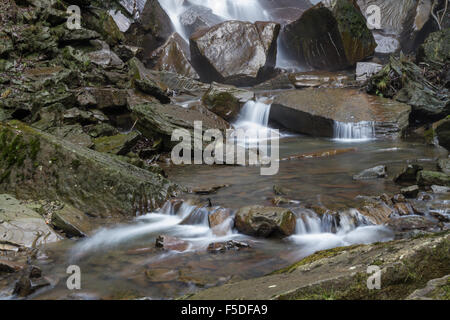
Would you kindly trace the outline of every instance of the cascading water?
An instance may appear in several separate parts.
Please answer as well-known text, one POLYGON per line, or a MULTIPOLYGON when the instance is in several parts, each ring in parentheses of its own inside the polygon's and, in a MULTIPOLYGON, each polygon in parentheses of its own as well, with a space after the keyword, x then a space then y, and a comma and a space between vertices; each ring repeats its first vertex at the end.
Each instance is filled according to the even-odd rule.
POLYGON ((375 123, 370 121, 365 121, 361 122, 351 123, 340 122, 336 121, 334 124, 334 138, 339 141, 339 140, 344 141, 366 141, 375 139, 375 123))
POLYGON ((237 127, 253 126, 266 128, 268 126, 271 107, 271 101, 267 98, 260 98, 255 101, 253 100, 248 101, 243 107, 237 120, 234 125, 237 127))

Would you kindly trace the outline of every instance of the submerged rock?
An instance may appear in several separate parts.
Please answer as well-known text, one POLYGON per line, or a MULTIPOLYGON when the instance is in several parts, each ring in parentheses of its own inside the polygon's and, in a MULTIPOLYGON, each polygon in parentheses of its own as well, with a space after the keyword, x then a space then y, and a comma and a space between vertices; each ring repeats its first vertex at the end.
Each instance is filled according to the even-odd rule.
POLYGON ((304 12, 300 18, 284 27, 282 37, 284 45, 287 47, 288 54, 292 55, 299 62, 311 68, 317 69, 332 70, 344 69, 355 64, 367 57, 373 55, 376 44, 372 34, 366 25, 366 21, 360 11, 359 7, 351 0, 339 0, 334 2, 332 8, 327 8, 322 2, 304 12))
POLYGON ((238 85, 251 85, 261 80, 265 73, 275 66, 276 62, 277 46, 277 39, 280 29, 280 25, 272 22, 258 22, 254 24, 246 22, 234 21, 227 21, 208 29, 203 29, 196 32, 190 37, 190 46, 192 63, 202 79, 207 82, 218 81, 216 82, 238 85))
POLYGON ((382 165, 373 168, 367 169, 358 174, 354 176, 353 177, 354 180, 367 180, 387 177, 386 166, 382 165))
POLYGON ((237 230, 247 235, 262 237, 280 236, 283 237, 292 235, 294 233, 296 225, 296 216, 288 209, 272 207, 255 206, 243 207, 236 213, 235 222, 235 226, 237 230))
POLYGON ((223 253, 227 251, 232 250, 238 251, 242 249, 250 248, 250 246, 246 243, 230 240, 231 241, 224 242, 212 243, 208 245, 207 251, 210 253, 223 253))
POLYGON ((179 252, 186 251, 189 247, 189 243, 183 240, 173 237, 165 235, 161 235, 157 237, 156 241, 155 246, 160 249, 166 250, 181 251, 179 252))
POLYGON ((336 121, 343 123, 373 123, 375 137, 384 137, 396 138, 400 137, 409 124, 409 116, 411 109, 408 105, 379 97, 371 96, 352 89, 312 89, 310 90, 290 90, 276 96, 271 108, 270 120, 287 129, 304 134, 323 137, 334 137, 336 121))

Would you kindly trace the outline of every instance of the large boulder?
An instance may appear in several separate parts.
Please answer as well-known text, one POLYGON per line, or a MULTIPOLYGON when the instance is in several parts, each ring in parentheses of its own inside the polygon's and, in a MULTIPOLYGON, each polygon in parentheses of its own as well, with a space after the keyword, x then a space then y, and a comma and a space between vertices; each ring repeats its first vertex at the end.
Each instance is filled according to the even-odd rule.
POLYGON ((433 29, 433 25, 431 15, 431 8, 433 0, 425 0, 421 1, 413 0, 357 0, 358 5, 370 24, 373 19, 377 17, 373 5, 377 6, 380 10, 380 26, 372 26, 373 30, 378 46, 376 49, 377 53, 388 54, 395 52, 401 49, 405 52, 409 52, 414 51, 417 47, 433 29))
POLYGON ((93 216, 107 217, 112 216, 134 216, 138 212, 142 213, 151 211, 159 207, 172 195, 177 191, 177 186, 171 183, 160 175, 133 166, 115 159, 105 154, 85 148, 32 128, 18 121, 12 121, 5 124, 0 124, 0 190, 15 194, 18 198, 58 200, 93 216))
POLYGON ((439 144, 440 145, 448 150, 450 150, 450 117, 448 117, 442 121, 440 121, 435 130, 436 134, 439 144))
POLYGON ((345 123, 373 123, 375 137, 399 137, 407 127, 411 109, 408 105, 379 97, 368 95, 352 89, 310 89, 306 90, 290 90, 276 96, 271 108, 270 121, 295 132, 316 136, 327 137, 335 137, 336 122, 345 123))
POLYGON ((17 250, 22 247, 32 248, 39 245, 50 243, 58 241, 62 238, 51 229, 46 223, 44 219, 40 214, 29 208, 11 195, 1 194, 0 197, 0 251, 5 250, 17 250))
POLYGON ((332 8, 328 8, 322 2, 304 12, 300 18, 284 27, 282 35, 283 43, 287 49, 287 53, 305 66, 316 69, 337 70, 347 68, 368 57, 373 55, 376 44, 373 35, 367 27, 366 22, 357 5, 352 0, 337 0, 332 8))
POLYGON ((202 80, 209 82, 213 81, 230 84, 239 85, 250 85, 255 83, 264 77, 264 73, 275 67, 277 50, 277 40, 280 29, 280 25, 272 22, 257 22, 254 24, 248 22, 232 21, 227 21, 208 29, 203 29, 196 32, 190 37, 190 46, 192 63, 200 75, 202 80))
POLYGON ((164 43, 173 32, 173 26, 169 17, 160 4, 158 0, 149 0, 145 2, 145 6, 139 17, 139 19, 131 25, 125 35, 127 44, 140 47, 144 50, 143 55, 147 56, 164 43))
POLYGON ((153 52, 150 57, 151 64, 151 68, 160 71, 167 71, 172 72, 195 79, 200 77, 190 63, 190 53, 188 44, 185 41, 178 33, 173 33, 164 44, 153 52))
POLYGON ((450 29, 448 28, 431 34, 426 40, 420 47, 418 53, 417 58, 419 62, 424 62, 428 64, 431 64, 439 68, 446 64, 448 65, 450 62, 450 29))
POLYGON ((423 170, 425 171, 420 171, 417 176, 417 181, 419 186, 428 187, 430 187, 434 185, 441 186, 445 186, 450 187, 450 176, 447 174, 440 172, 431 171, 427 171, 423 170))
POLYGON ((281 237, 293 235, 296 227, 296 216, 288 209, 271 207, 255 206, 243 207, 236 213, 235 220, 235 226, 237 230, 247 235, 262 237, 281 236, 281 237))

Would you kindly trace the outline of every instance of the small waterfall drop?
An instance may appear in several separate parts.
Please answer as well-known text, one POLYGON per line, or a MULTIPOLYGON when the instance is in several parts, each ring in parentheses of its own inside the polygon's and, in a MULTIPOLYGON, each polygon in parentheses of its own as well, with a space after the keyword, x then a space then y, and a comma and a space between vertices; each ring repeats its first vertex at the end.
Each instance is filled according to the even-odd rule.
POLYGON ((237 120, 235 123, 235 127, 243 127, 252 126, 268 128, 269 119, 271 108, 271 103, 270 99, 263 97, 265 98, 260 98, 255 101, 253 100, 248 101, 243 107, 237 120))
POLYGON ((334 126, 334 139, 340 141, 338 140, 345 141, 366 141, 375 139, 376 134, 375 133, 375 123, 370 121, 366 121, 353 123, 347 123, 343 122, 335 121, 334 126))

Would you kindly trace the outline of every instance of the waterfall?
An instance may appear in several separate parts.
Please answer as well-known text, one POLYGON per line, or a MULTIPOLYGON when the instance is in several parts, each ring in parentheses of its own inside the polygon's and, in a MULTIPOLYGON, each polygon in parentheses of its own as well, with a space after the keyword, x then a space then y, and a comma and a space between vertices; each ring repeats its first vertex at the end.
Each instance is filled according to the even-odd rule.
POLYGON ((271 105, 270 100, 264 97, 258 99, 255 101, 251 100, 246 103, 243 107, 237 120, 235 124, 236 127, 254 126, 259 127, 268 127, 271 105))
POLYGON ((334 126, 334 137, 336 140, 349 141, 364 141, 371 140, 375 139, 375 122, 366 121, 354 123, 348 123, 335 121, 334 126))

